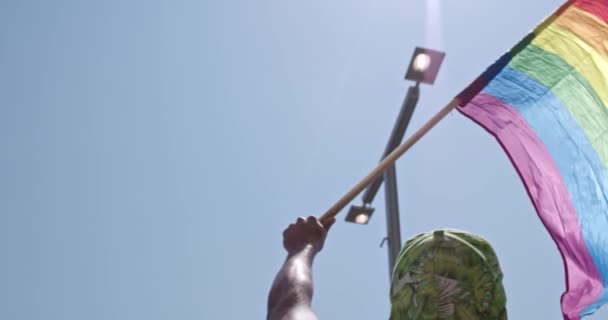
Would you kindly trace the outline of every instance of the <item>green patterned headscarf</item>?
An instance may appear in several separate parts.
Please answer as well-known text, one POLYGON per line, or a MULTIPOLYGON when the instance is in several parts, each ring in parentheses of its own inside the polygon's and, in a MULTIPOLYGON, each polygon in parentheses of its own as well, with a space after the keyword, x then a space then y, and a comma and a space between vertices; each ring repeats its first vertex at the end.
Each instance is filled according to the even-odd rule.
POLYGON ((455 230, 439 230, 418 235, 407 241, 398 258, 393 273, 393 280, 391 286, 391 320, 437 320, 441 319, 460 320, 507 320, 505 291, 502 285, 502 275, 497 258, 490 244, 481 237, 455 230))

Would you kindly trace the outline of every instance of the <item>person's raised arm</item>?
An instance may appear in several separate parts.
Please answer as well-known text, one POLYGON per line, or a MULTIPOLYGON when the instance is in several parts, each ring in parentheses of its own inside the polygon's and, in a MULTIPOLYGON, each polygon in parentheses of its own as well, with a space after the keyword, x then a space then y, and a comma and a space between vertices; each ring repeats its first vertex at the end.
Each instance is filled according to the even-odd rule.
POLYGON ((327 232, 336 219, 331 219, 324 227, 315 217, 311 216, 306 219, 299 217, 295 224, 291 224, 283 233, 283 244, 288 253, 286 260, 274 280, 268 299, 267 320, 313 320, 317 319, 311 308, 311 302, 313 293, 312 270, 312 264, 315 256, 323 247, 327 232))

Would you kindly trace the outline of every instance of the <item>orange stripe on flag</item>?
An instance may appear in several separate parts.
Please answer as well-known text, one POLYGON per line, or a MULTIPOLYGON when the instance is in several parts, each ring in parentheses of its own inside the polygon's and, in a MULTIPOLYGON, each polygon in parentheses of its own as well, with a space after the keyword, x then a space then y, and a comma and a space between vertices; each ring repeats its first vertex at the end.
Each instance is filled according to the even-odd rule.
POLYGON ((583 41, 596 50, 600 54, 606 56, 608 55, 608 26, 604 21, 600 20, 597 16, 593 15, 588 12, 575 7, 573 7, 565 11, 565 12, 554 22, 562 28, 569 31, 583 41))

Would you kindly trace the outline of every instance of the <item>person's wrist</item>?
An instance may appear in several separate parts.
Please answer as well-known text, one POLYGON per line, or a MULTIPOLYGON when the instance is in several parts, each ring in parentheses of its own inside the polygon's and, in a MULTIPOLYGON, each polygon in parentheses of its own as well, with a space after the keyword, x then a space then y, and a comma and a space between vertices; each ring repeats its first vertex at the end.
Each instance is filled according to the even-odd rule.
POLYGON ((295 247, 290 250, 288 250, 288 254, 291 256, 304 252, 311 252, 315 253, 319 252, 321 248, 313 243, 305 243, 303 244, 295 247))

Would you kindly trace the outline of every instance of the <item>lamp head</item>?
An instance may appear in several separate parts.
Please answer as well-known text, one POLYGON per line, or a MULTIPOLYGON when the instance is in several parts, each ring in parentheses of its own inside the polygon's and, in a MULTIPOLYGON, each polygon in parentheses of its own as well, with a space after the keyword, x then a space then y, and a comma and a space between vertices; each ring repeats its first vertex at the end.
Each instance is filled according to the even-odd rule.
POLYGON ((364 225, 368 223, 370 218, 375 209, 366 204, 362 206, 351 206, 351 207, 344 221, 346 221, 357 224, 364 225))
POLYGON ((443 60, 445 56, 444 52, 423 48, 417 47, 414 52, 408 70, 406 74, 405 79, 414 81, 420 83, 433 84, 436 78, 443 60))

